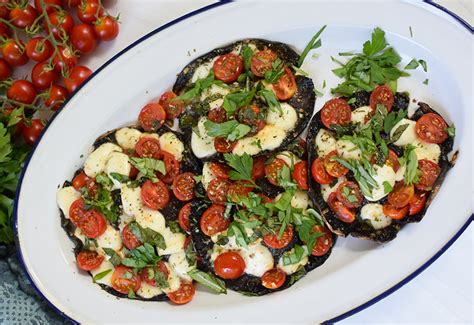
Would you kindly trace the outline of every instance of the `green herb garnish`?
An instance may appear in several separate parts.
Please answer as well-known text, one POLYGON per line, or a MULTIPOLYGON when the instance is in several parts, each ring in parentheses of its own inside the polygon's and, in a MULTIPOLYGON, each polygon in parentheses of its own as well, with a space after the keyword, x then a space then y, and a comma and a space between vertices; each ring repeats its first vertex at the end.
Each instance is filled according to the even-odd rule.
POLYGON ((191 278, 199 283, 204 285, 214 291, 221 294, 226 294, 227 292, 225 284, 225 282, 212 274, 201 271, 197 269, 194 269, 190 271, 189 270, 188 274, 191 278))
POLYGON ((144 177, 150 179, 153 183, 158 181, 156 174, 157 171, 164 175, 166 173, 166 169, 165 165, 163 161, 152 158, 146 158, 130 157, 130 163, 142 173, 144 177))
POLYGON ((297 66, 301 67, 306 57, 309 53, 311 50, 319 48, 322 44, 321 39, 319 39, 319 37, 325 29, 327 25, 324 25, 312 38, 306 46, 303 51, 299 58, 297 66))

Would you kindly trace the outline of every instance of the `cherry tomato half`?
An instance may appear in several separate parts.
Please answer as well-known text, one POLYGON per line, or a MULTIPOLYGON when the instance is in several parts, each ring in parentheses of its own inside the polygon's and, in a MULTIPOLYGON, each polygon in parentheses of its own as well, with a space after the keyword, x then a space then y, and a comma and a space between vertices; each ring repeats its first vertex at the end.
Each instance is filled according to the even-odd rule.
POLYGON ((349 170, 334 159, 337 155, 337 151, 335 150, 326 155, 324 158, 324 167, 327 172, 330 176, 337 177, 335 178, 341 177, 348 173, 349 170))
POLYGON ((180 209, 178 216, 178 222, 180 226, 185 232, 189 232, 190 230, 190 223, 189 218, 191 213, 192 203, 193 202, 190 202, 186 204, 180 209))
POLYGON ((272 85, 274 91, 278 99, 284 101, 289 99, 293 97, 297 90, 297 86, 294 75, 288 67, 284 67, 284 74, 280 77, 276 83, 272 85))
POLYGON ((377 105, 384 105, 388 112, 390 112, 394 103, 394 96, 391 90, 388 86, 383 85, 381 86, 377 86, 372 93, 370 97, 370 107, 374 110, 376 109, 377 105))
POLYGON ((213 69, 216 79, 220 80, 226 83, 231 83, 237 80, 237 79, 242 72, 243 68, 243 60, 240 56, 233 53, 229 53, 224 55, 219 56, 217 60, 213 63, 213 69))
POLYGON ((388 197, 388 202, 393 206, 397 208, 402 208, 408 205, 412 199, 414 195, 414 188, 413 184, 407 185, 405 185, 403 181, 397 183, 389 194, 388 197))
POLYGON ((224 279, 236 279, 243 275, 246 266, 244 260, 239 253, 235 252, 224 252, 217 256, 214 262, 214 270, 216 274, 220 277, 224 279))
POLYGON ((123 244, 130 250, 134 249, 142 245, 142 243, 137 237, 131 230, 129 226, 129 224, 128 224, 123 228, 122 232, 122 236, 123 244))
POLYGON ((158 139, 150 137, 141 137, 136 144, 135 147, 136 154, 140 157, 145 157, 157 159, 161 159, 162 157, 162 153, 160 147, 160 143, 158 139))
POLYGON ((185 109, 185 105, 184 101, 178 99, 174 99, 178 96, 173 92, 172 91, 168 91, 164 93, 160 96, 159 103, 165 110, 167 119, 173 119, 179 117, 184 110, 185 109))
POLYGON ((190 282, 186 282, 182 281, 179 289, 173 292, 166 293, 168 297, 173 303, 177 304, 182 305, 180 304, 185 304, 191 301, 195 293, 195 289, 194 285, 190 282))
POLYGON ((160 104, 156 103, 149 103, 142 108, 139 115, 139 122, 142 128, 146 131, 155 131, 159 129, 164 123, 166 119, 166 113, 164 109, 160 104))
POLYGON ((426 193, 428 192, 417 191, 412 199, 409 204, 409 216, 414 215, 420 213, 424 208, 426 204, 428 194, 426 193))
POLYGON ((158 210, 162 209, 166 207, 170 199, 170 197, 168 189, 164 183, 160 181, 154 183, 150 180, 148 180, 141 186, 141 197, 144 205, 151 209, 158 210))
POLYGON ((418 190, 425 191, 430 191, 435 183, 440 174, 441 170, 438 164, 430 160, 426 159, 418 160, 418 168, 421 172, 421 176, 415 186, 418 190))
POLYGON ((264 243, 268 246, 275 249, 280 249, 285 247, 289 245, 291 242, 293 238, 293 227, 290 225, 288 225, 281 236, 279 236, 279 233, 272 233, 266 234, 263 238, 264 243))
POLYGON ((341 202, 337 199, 337 194, 334 192, 329 195, 328 200, 327 202, 330 208, 335 214, 337 218, 344 222, 348 223, 352 223, 355 219, 355 213, 341 202))
POLYGON ((321 118, 322 122, 325 126, 328 130, 333 124, 338 125, 343 125, 349 123, 351 119, 351 108, 344 99, 339 98, 335 98, 330 100, 326 102, 321 111, 321 118))
POLYGON ((96 238, 102 235, 105 231, 107 227, 106 221, 103 215, 99 212, 91 209, 83 211, 83 215, 78 224, 78 226, 84 234, 86 236, 89 238, 96 238))
POLYGON ((268 181, 272 184, 278 186, 279 184, 279 176, 280 172, 285 165, 287 165, 285 161, 279 158, 274 158, 269 164, 265 165, 265 175, 268 181))
POLYGON ((204 212, 200 220, 200 227, 202 231, 205 235, 210 236, 223 231, 227 229, 230 224, 230 220, 224 219, 225 208, 223 205, 213 204, 204 212))
POLYGON ((361 205, 363 200, 363 196, 357 183, 350 181, 345 181, 339 185, 336 191, 337 199, 344 204, 347 208, 356 208, 361 205))
POLYGON ((409 207, 405 206, 401 208, 396 207, 389 203, 387 203, 383 205, 383 214, 393 219, 399 220, 403 218, 407 215, 409 207))
POLYGON ((307 162, 305 161, 301 161, 297 163, 296 163, 294 167, 294 169, 292 173, 292 178, 294 179, 300 190, 308 190, 308 185, 307 166, 307 162))
POLYGON ((333 237, 331 231, 327 228, 323 226, 319 225, 315 225, 314 227, 313 225, 313 231, 316 232, 322 233, 323 235, 317 238, 311 254, 314 256, 322 256, 328 253, 333 244, 333 237))
POLYGON ((325 168, 324 167, 324 159, 320 157, 313 161, 311 168, 311 173, 314 180, 320 184, 330 184, 335 179, 327 173, 325 168))
POLYGON ((228 153, 232 151, 235 147, 237 143, 237 141, 230 141, 223 137, 216 137, 214 140, 214 146, 217 152, 222 153, 228 153))
POLYGON ((443 118, 437 114, 433 113, 427 113, 420 118, 416 123, 415 129, 418 136, 420 138, 424 141, 430 143, 434 143, 438 144, 444 142, 448 137, 447 129, 447 125, 443 118))
POLYGON ((88 271, 94 270, 100 266, 104 260, 104 256, 100 255, 95 251, 86 250, 82 250, 77 256, 76 259, 78 267, 83 270, 88 271))
POLYGON ((183 201, 188 201, 194 198, 194 189, 196 182, 194 178, 194 174, 190 172, 187 172, 180 174, 174 179, 173 184, 173 193, 178 200, 183 201))
POLYGON ((214 175, 219 178, 226 179, 230 178, 229 177, 229 170, 227 166, 221 163, 217 162, 211 162, 209 166, 209 168, 214 175))
POLYGON ((250 63, 250 68, 253 74, 259 77, 263 77, 267 71, 272 70, 272 64, 277 58, 277 54, 271 50, 267 49, 268 50, 263 50, 256 53, 252 56, 250 63))
POLYGON ((227 201, 227 194, 232 183, 228 180, 220 178, 215 178, 209 182, 206 192, 208 197, 210 201, 216 204, 225 204, 227 201))
POLYGON ((134 272, 132 268, 122 265, 118 265, 120 266, 116 266, 111 279, 112 287, 117 291, 123 294, 127 294, 131 291, 135 292, 139 290, 141 283, 140 277, 134 272))
POLYGON ((279 288, 285 283, 286 279, 286 273, 280 269, 276 268, 275 268, 265 272, 261 278, 261 282, 263 286, 269 289, 277 289, 279 288))

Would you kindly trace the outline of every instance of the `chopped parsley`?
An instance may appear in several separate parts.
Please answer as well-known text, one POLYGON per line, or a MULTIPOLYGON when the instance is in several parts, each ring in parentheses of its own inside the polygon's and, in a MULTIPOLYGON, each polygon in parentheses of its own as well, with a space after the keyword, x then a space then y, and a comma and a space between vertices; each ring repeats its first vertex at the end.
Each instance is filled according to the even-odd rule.
MULTIPOLYGON (((328 26, 324 25, 311 39, 306 46, 303 51, 299 58, 297 66, 301 67, 306 57, 309 53, 310 51, 318 48, 321 47, 322 43, 320 38, 319 37, 325 29, 328 26)), ((313 57, 314 59, 314 55, 313 53, 313 57)))
POLYGON ((162 174, 166 174, 166 170, 165 165, 163 161, 152 158, 148 158, 130 157, 129 159, 131 164, 141 172, 144 177, 150 179, 153 183, 158 181, 156 174, 157 171, 162 174))

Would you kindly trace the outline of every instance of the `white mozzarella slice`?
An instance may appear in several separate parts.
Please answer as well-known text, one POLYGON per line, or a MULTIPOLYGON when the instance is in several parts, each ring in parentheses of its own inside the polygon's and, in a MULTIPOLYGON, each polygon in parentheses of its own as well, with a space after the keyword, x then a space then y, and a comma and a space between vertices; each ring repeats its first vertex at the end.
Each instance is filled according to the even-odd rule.
POLYGON ((164 292, 167 293, 175 291, 179 289, 181 284, 181 279, 178 275, 171 267, 169 263, 165 262, 165 264, 167 267, 169 271, 169 275, 167 280, 169 285, 168 287, 163 289, 164 292))
POLYGON ((237 144, 233 150, 233 154, 242 155, 245 153, 252 155, 258 154, 260 152, 266 150, 272 150, 280 146, 286 136, 286 132, 282 129, 278 127, 271 125, 267 125, 254 136, 241 139, 237 142, 237 144))
POLYGON ((309 199, 308 195, 306 191, 297 190, 294 195, 290 203, 292 207, 298 209, 302 209, 303 211, 307 209, 309 204, 309 199))
POLYGON ((133 188, 123 184, 121 187, 121 199, 124 213, 131 216, 136 216, 142 211, 143 207, 141 199, 141 188, 137 187, 133 188))
POLYGON ((373 178, 377 183, 377 187, 373 188, 371 197, 364 195, 368 201, 377 201, 388 195, 388 193, 385 193, 384 182, 387 182, 392 188, 395 184, 396 180, 396 174, 392 167, 388 165, 384 165, 381 167, 375 164, 373 168, 375 173, 373 178))
POLYGON ((74 236, 77 238, 84 244, 86 240, 86 237, 82 232, 79 227, 76 227, 75 231, 74 232, 74 236))
POLYGON ((366 118, 372 111, 371 107, 369 106, 362 106, 352 111, 351 116, 351 121, 355 123, 364 124, 366 123, 366 118))
POLYGON ((115 137, 117 142, 119 146, 126 150, 133 150, 140 137, 142 134, 142 132, 136 129, 130 128, 125 128, 127 127, 119 129, 115 133, 115 137))
POLYGON ((319 157, 323 157, 325 156, 329 153, 335 150, 336 150, 336 140, 332 134, 328 131, 324 129, 320 129, 317 134, 316 137, 315 141, 317 153, 319 157))
POLYGON ((105 271, 110 270, 104 277, 98 280, 95 280, 96 283, 103 284, 108 286, 112 286, 112 285, 111 281, 114 270, 115 269, 112 263, 106 259, 103 259, 105 260, 101 263, 99 267, 95 269, 90 271, 90 272, 93 277, 100 273, 105 271))
POLYGON ((298 119, 298 115, 295 109, 290 105, 286 103, 281 103, 281 109, 270 109, 267 116, 266 120, 267 124, 273 125, 285 131, 289 131, 294 129, 298 119))
POLYGON ((283 151, 276 156, 276 158, 282 159, 288 166, 293 166, 300 161, 302 161, 296 155, 289 151, 283 151))
POLYGON ((210 163, 207 162, 203 164, 201 183, 206 191, 209 184, 212 180, 216 178, 216 177, 210 168, 210 163))
POLYGON ((84 164, 84 171, 87 176, 92 177, 96 177, 100 173, 104 171, 107 162, 111 153, 114 152, 123 152, 122 148, 112 143, 104 143, 96 149, 89 155, 84 164))
POLYGON ((169 256, 168 262, 171 267, 181 279, 182 279, 191 283, 192 279, 188 274, 188 272, 192 269, 196 267, 194 265, 190 266, 186 258, 186 254, 182 249, 181 251, 174 253, 169 256))
POLYGON ((104 233, 96 239, 99 250, 100 252, 102 248, 109 248, 118 251, 122 248, 122 241, 120 232, 108 224, 107 227, 104 233))
POLYGON ((383 210, 383 205, 376 203, 370 203, 363 206, 360 212, 360 217, 365 220, 369 220, 371 224, 374 229, 381 229, 386 227, 390 225, 392 221, 392 219, 384 215, 383 210))
POLYGON ((136 216, 136 222, 143 228, 149 228, 156 232, 161 232, 165 230, 165 219, 163 215, 159 211, 151 209, 147 207, 143 206, 140 211, 136 216))
MULTIPOLYGON (((307 264, 308 262, 308 256, 303 257, 299 262, 293 264, 285 265, 283 263, 283 256, 279 258, 278 264, 278 268, 282 270, 288 275, 290 275, 294 273, 301 267, 307 264)), ((294 249, 294 248, 287 253, 289 254, 293 253, 294 249)), ((302 247, 306 248, 306 245, 302 247)))
POLYGON ((249 154, 251 156, 255 155, 261 152, 262 150, 261 143, 259 142, 260 140, 255 136, 251 136, 253 137, 249 137, 243 138, 239 140, 234 148, 232 153, 238 155, 242 155, 245 153, 249 154))
POLYGON ((245 262, 245 273, 259 277, 260 277, 267 271, 273 268, 274 264, 274 259, 268 248, 259 243, 250 245, 247 249, 242 250, 241 254, 245 262))
POLYGON ((114 189, 118 189, 121 187, 121 183, 116 179, 111 176, 112 173, 115 173, 129 177, 128 176, 131 170, 131 166, 128 155, 118 152, 112 152, 109 156, 109 158, 106 164, 105 171, 114 184, 114 189))
POLYGON ((159 295, 163 293, 163 291, 159 288, 155 286, 152 286, 147 283, 144 281, 142 281, 139 290, 135 293, 139 296, 145 299, 149 299, 159 295))
POLYGON ((160 136, 156 133, 150 133, 144 132, 146 133, 142 133, 141 138, 152 138, 159 141, 160 140, 160 136))
POLYGON ((212 60, 197 67, 191 79, 191 82, 194 83, 199 79, 203 79, 207 77, 210 73, 213 66, 214 61, 218 58, 217 57, 212 60))
POLYGON ((184 234, 180 233, 174 233, 170 230, 171 229, 167 227, 161 231, 160 232, 162 235, 165 241, 166 247, 165 249, 158 248, 158 251, 159 255, 166 255, 173 254, 179 252, 183 250, 184 244, 186 237, 184 234))
POLYGON ((69 186, 67 187, 61 188, 57 193, 57 203, 62 211, 65 217, 65 218, 69 219, 69 213, 70 207, 74 201, 75 201, 81 197, 81 196, 80 192, 76 191, 73 186, 69 186))
POLYGON ((413 144, 415 147, 414 151, 416 155, 418 160, 427 159, 432 161, 436 163, 438 163, 440 155, 441 155, 441 149, 439 145, 438 144, 430 143, 425 142, 420 140, 416 140, 413 144))
POLYGON ((355 144, 348 140, 345 140, 341 139, 336 141, 336 148, 338 156, 343 158, 344 159, 349 159, 360 160, 362 155, 361 151, 355 144))
POLYGON ((403 132, 398 140, 393 143, 394 145, 399 146, 404 146, 408 144, 413 144, 417 139, 415 128, 416 122, 405 118, 401 120, 396 124, 395 124, 390 132, 390 138, 393 138, 394 133, 395 133, 400 126, 404 125, 408 125, 408 126, 403 132))
POLYGON ((326 203, 330 194, 336 191, 340 184, 346 181, 346 178, 344 177, 340 177, 337 181, 332 187, 331 184, 322 184, 321 187, 321 193, 324 200, 326 203))
POLYGON ((216 153, 214 145, 214 137, 208 136, 204 124, 207 120, 206 116, 201 118, 198 123, 197 128, 197 132, 192 131, 191 140, 191 147, 196 157, 201 158, 207 157, 212 155, 216 153))
POLYGON ((175 158, 176 160, 181 161, 183 157, 184 148, 184 144, 178 138, 175 133, 169 132, 165 132, 167 133, 162 134, 159 139, 161 150, 165 151, 172 154, 175 158))
POLYGON ((123 215, 119 216, 119 228, 121 232, 126 225, 134 220, 134 217, 126 214, 121 214, 123 215))
POLYGON ((404 179, 405 171, 406 171, 406 167, 405 165, 401 165, 397 171, 395 176, 395 180, 396 182, 401 181, 404 179))

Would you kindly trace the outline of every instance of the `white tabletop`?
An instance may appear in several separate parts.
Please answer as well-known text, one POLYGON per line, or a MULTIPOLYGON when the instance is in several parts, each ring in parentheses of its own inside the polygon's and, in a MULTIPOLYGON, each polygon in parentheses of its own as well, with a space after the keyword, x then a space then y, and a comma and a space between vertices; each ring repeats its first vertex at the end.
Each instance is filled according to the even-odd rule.
MULTIPOLYGON (((473 323, 473 228, 471 224, 454 244, 437 260, 427 269, 410 282, 384 299, 360 312, 345 319, 342 323, 364 323, 368 322, 413 323, 452 322, 473 323)), ((126 46, 157 27, 167 22, 214 1, 206 0, 117 0, 109 7, 111 13, 122 13, 119 37, 114 41, 100 46, 96 54, 82 62, 93 68, 98 67, 126 46)), ((473 5, 471 0, 442 0, 437 2, 450 9, 472 25, 473 21, 473 5)))

